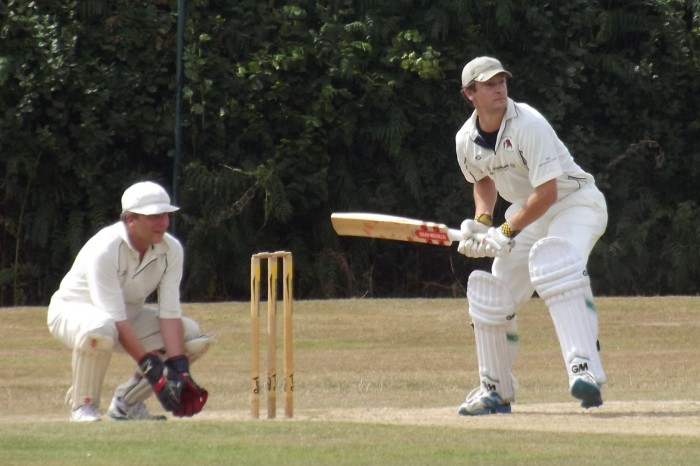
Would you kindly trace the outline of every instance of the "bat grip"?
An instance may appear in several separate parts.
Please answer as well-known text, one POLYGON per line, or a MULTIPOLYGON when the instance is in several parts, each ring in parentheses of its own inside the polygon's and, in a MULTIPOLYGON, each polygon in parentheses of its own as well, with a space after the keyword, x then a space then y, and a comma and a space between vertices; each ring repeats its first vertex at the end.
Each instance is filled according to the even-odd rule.
MULTIPOLYGON (((460 241, 464 239, 461 231, 456 229, 448 229, 448 236, 451 241, 460 241)), ((478 242, 482 242, 486 235, 483 233, 474 233, 473 235, 474 239, 478 242)))

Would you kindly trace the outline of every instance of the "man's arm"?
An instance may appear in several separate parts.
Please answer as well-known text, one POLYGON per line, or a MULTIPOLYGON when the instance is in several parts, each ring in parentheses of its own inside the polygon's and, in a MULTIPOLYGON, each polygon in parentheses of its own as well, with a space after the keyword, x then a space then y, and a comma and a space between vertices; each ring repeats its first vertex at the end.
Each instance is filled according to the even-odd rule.
POLYGON ((160 321, 160 328, 165 350, 169 358, 184 355, 184 331, 181 317, 180 297, 179 290, 183 272, 183 259, 184 253, 181 244, 175 239, 167 236, 166 240, 169 246, 168 261, 168 266, 160 281, 158 288, 158 297, 160 321))
POLYGON ((126 320, 116 322, 116 326, 118 333, 118 338, 119 342, 124 349, 135 361, 139 362, 144 356, 146 352, 141 342, 137 337, 130 323, 126 320))
POLYGON ((180 318, 160 318, 160 326, 165 348, 164 348, 169 358, 185 354, 184 343, 184 331, 182 321, 180 318))
POLYGON ((498 194, 496 188, 495 183, 490 177, 484 177, 473 184, 473 193, 475 208, 475 216, 483 214, 493 215, 493 211, 496 203, 498 194))
POLYGON ((558 192, 557 191, 557 183, 556 179, 552 179, 536 187, 532 194, 528 198, 526 203, 522 208, 515 212, 508 222, 515 231, 520 231, 532 223, 546 213, 549 208, 557 201, 558 192))
MULTIPOLYGON (((161 331, 164 343, 164 349, 169 357, 184 355, 184 332, 181 319, 176 318, 174 319, 160 319, 160 323, 161 331)), ((116 323, 120 343, 124 349, 134 360, 138 362, 143 358, 146 353, 145 349, 135 333, 129 322, 125 320, 116 323)))
POLYGON ((146 352, 142 344, 136 335, 130 323, 126 320, 116 322, 120 343, 124 349, 137 363, 141 374, 147 379, 161 404, 166 410, 174 413, 180 409, 181 401, 181 394, 183 389, 184 383, 178 374, 166 372, 165 365, 157 354, 146 352))
POLYGON ((552 179, 535 188, 526 201, 525 205, 518 210, 505 222, 498 228, 493 227, 489 228, 484 237, 483 241, 486 245, 485 252, 487 256, 500 257, 509 253, 512 248, 514 243, 513 238, 523 229, 542 216, 557 200, 557 188, 556 179, 552 179))

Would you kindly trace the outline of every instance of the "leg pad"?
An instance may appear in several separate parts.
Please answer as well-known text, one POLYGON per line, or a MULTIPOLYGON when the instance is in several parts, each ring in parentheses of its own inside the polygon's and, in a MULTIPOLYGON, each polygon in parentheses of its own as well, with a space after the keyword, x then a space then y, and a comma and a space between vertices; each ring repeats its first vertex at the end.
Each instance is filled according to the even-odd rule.
POLYGON ((589 372, 598 384, 602 384, 606 379, 597 349, 598 331, 598 317, 593 301, 589 278, 583 261, 572 245, 562 238, 554 237, 547 237, 535 243, 531 250, 529 260, 529 270, 532 282, 537 292, 547 305, 555 327, 571 383, 585 372, 589 372))
POLYGON ((469 303, 469 312, 473 321, 478 358, 481 388, 488 392, 497 392, 503 402, 510 402, 515 398, 513 379, 511 373, 512 358, 510 354, 507 330, 509 326, 509 321, 515 317, 515 303, 507 287, 496 277, 491 274, 481 271, 475 271, 470 275, 467 288, 467 295, 469 303))

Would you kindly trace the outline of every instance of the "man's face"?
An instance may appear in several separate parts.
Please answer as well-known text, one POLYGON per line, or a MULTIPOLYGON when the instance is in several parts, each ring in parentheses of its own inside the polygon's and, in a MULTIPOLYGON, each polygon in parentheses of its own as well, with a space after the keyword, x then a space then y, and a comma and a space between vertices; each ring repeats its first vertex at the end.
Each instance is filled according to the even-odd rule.
POLYGON ((507 83, 505 73, 501 73, 484 82, 476 82, 474 91, 465 87, 465 96, 470 100, 477 112, 492 113, 492 112, 503 111, 507 108, 507 83))
POLYGON ((161 242, 169 226, 169 213, 162 213, 153 215, 137 215, 131 214, 127 219, 127 224, 130 237, 133 243, 143 246, 149 246, 161 242))

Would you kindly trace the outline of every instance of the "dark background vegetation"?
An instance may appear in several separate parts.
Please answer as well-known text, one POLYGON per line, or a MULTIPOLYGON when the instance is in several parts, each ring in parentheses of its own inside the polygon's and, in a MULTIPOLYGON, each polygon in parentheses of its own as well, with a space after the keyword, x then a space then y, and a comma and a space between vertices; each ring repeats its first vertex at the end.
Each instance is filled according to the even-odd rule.
POLYGON ((461 175, 455 158, 454 135, 472 109, 459 97, 461 67, 471 58, 485 54, 497 56, 514 75, 509 84, 511 97, 534 105, 548 118, 580 164, 594 174, 609 203, 609 227, 588 262, 596 293, 603 295, 698 294, 700 279, 700 245, 697 184, 700 180, 699 1, 695 0, 602 1, 454 0, 420 1, 234 1, 188 0, 186 6, 181 162, 175 156, 177 0, 12 1, 0 4, 0 306, 46 303, 86 239, 119 216, 121 192, 133 182, 149 178, 167 186, 183 210, 176 217, 176 232, 187 248, 183 298, 192 301, 247 300, 251 253, 285 248, 294 252, 296 296, 303 298, 461 295, 470 270, 489 267, 488 261, 468 261, 454 249, 335 236, 328 218, 333 211, 372 211, 439 221, 455 227, 472 213, 471 188, 461 175))

